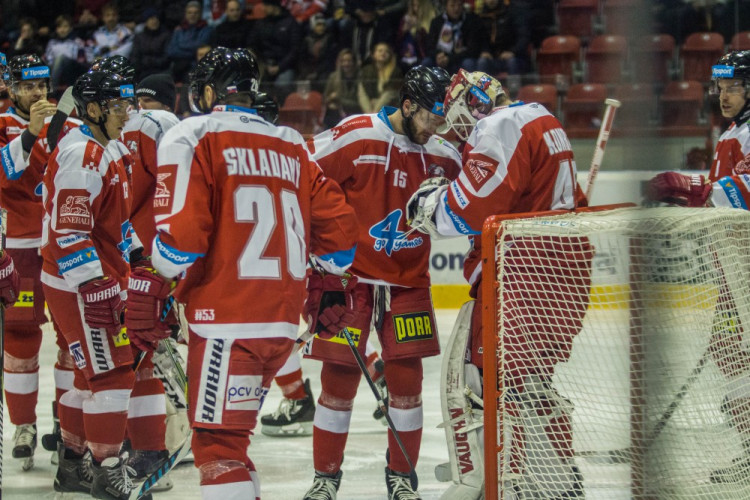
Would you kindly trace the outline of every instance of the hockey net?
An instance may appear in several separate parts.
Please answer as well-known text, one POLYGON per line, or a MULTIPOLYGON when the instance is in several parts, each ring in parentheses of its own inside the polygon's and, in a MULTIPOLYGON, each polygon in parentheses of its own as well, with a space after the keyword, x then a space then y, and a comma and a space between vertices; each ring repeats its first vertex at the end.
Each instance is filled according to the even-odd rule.
POLYGON ((742 325, 750 325, 750 211, 727 209, 629 208, 537 216, 493 217, 486 221, 482 237, 483 259, 482 300, 485 430, 485 498, 517 499, 585 498, 590 499, 750 499, 750 339, 742 341, 742 325))

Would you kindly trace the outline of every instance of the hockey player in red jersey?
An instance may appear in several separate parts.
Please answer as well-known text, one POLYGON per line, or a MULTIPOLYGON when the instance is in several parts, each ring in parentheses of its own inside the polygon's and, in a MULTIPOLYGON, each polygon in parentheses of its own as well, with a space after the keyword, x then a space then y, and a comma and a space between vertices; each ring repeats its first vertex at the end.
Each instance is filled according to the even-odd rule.
MULTIPOLYGON (((23 460, 22 469, 27 470, 33 466, 33 455, 37 444, 36 411, 38 388, 39 355, 42 339, 41 325, 47 321, 44 309, 44 296, 39 278, 42 264, 39 249, 41 244, 43 207, 41 185, 44 165, 37 165, 27 170, 29 155, 45 146, 44 140, 46 128, 45 119, 55 113, 56 106, 46 100, 49 93, 49 68, 36 54, 14 56, 7 64, 6 83, 13 106, 0 116, 0 162, 4 170, 0 178, 0 204, 8 213, 6 246, 21 277, 21 291, 19 307, 7 311, 4 338, 5 360, 4 387, 10 421, 16 426, 12 456, 23 460)), ((66 388, 72 387, 72 371, 57 369, 56 383, 66 388)), ((62 355, 58 367, 72 369, 72 363, 67 355, 62 355)))
MULTIPOLYGON (((373 325, 381 343, 386 383, 389 390, 389 413, 412 463, 416 463, 419 455, 422 429, 422 358, 439 354, 439 344, 430 291, 428 264, 430 241, 422 236, 403 238, 406 229, 403 208, 409 196, 423 180, 434 177, 455 177, 460 167, 460 155, 452 145, 434 135, 437 127, 444 123, 442 107, 449 76, 443 69, 418 66, 406 74, 398 109, 385 107, 375 114, 356 115, 345 119, 333 128, 316 136, 311 143, 313 154, 326 175, 340 184, 359 217, 358 251, 351 271, 360 279, 353 293, 357 309, 355 318, 347 325, 357 341, 360 354, 365 355, 365 344, 373 325)), ((313 433, 314 482, 304 499, 334 499, 341 481, 342 467, 353 403, 362 374, 344 337, 340 334, 329 340, 315 338, 305 349, 306 355, 323 361, 321 379, 322 389, 316 410, 313 433)), ((389 429, 387 466, 385 472, 389 499, 420 498, 410 483, 410 467, 389 429)))
MULTIPOLYGON (((707 206, 730 207, 748 210, 750 203, 750 50, 729 52, 720 58, 712 68, 711 94, 718 95, 722 116, 733 120, 717 144, 708 178, 698 174, 686 175, 675 172, 663 172, 650 181, 647 198, 654 201, 692 207, 707 206)), ((750 382, 750 362, 745 346, 743 329, 732 306, 718 308, 717 314, 727 317, 737 325, 735 334, 727 337, 725 329, 719 329, 711 336, 711 354, 718 367, 734 389, 724 396, 721 408, 731 426, 739 433, 744 449, 743 455, 734 459, 731 466, 713 471, 710 476, 711 482, 724 483, 743 481, 750 466, 750 396, 744 389, 750 382)), ((720 305, 729 302, 720 300, 720 305)))
MULTIPOLYGON (((576 180, 576 166, 570 144, 560 122, 541 105, 536 103, 511 102, 498 80, 484 73, 461 70, 453 78, 445 102, 446 122, 466 144, 463 153, 463 168, 457 179, 449 183, 424 183, 407 204, 407 216, 412 227, 436 237, 480 234, 484 220, 490 215, 555 210, 572 210, 584 199, 576 180)), ((504 325, 505 359, 509 407, 517 416, 534 413, 538 418, 517 418, 512 426, 514 448, 508 466, 518 474, 519 481, 504 491, 532 494, 533 489, 541 489, 545 498, 571 498, 583 496, 581 477, 573 458, 570 412, 573 406, 553 388, 551 380, 555 364, 569 357, 573 339, 580 332, 588 301, 592 248, 586 240, 573 239, 564 243, 519 241, 505 254, 506 264, 517 270, 517 284, 503 291, 503 304, 514 304, 535 327, 533 332, 522 331, 512 321, 504 325), (552 317, 543 305, 553 293, 562 293, 566 311, 560 318, 552 317), (574 252, 577 256, 570 268, 555 272, 539 272, 551 258, 563 265, 574 252), (524 455, 533 438, 535 447, 545 450, 545 460, 527 461, 524 455), (554 486, 535 484, 535 474, 556 474, 554 486)), ((441 498, 480 498, 483 493, 483 458, 480 430, 472 428, 460 434, 456 431, 471 422, 467 409, 475 403, 462 395, 465 388, 462 384, 457 390, 457 407, 444 407, 453 485, 441 498), (460 463, 457 459, 457 438, 462 441, 460 463)), ((471 391, 481 397, 481 298, 478 293, 481 279, 480 240, 475 237, 464 266, 464 273, 472 287, 471 296, 477 298, 463 307, 446 354, 471 391), (464 365, 464 352, 470 353, 471 362, 464 365)))
POLYGON ((116 499, 129 498, 132 473, 120 451, 125 433, 130 395, 135 378, 130 342, 120 324, 130 268, 129 259, 133 238, 130 222, 129 155, 120 147, 112 147, 128 118, 128 110, 133 100, 133 87, 118 75, 95 71, 81 75, 74 84, 73 95, 83 125, 67 133, 52 153, 44 177, 44 222, 42 248, 43 266, 41 278, 49 308, 60 326, 75 364, 74 388, 61 396, 58 410, 63 439, 54 486, 57 492, 86 492, 97 498, 116 499))
MULTIPOLYGON (((171 281, 189 270, 181 292, 189 328, 188 367, 190 415, 193 431, 192 446, 204 499, 260 498, 259 478, 246 449, 264 398, 275 374, 285 361, 296 339, 304 295, 308 256, 317 267, 327 270, 328 289, 347 303, 346 283, 357 281, 340 276, 351 264, 355 251, 356 218, 338 185, 324 177, 298 133, 286 127, 277 127, 256 116, 252 106, 259 82, 259 71, 254 56, 246 49, 230 50, 219 46, 203 57, 190 77, 190 105, 204 115, 188 118, 168 131, 158 148, 158 174, 164 184, 164 195, 153 198, 158 232, 152 246, 153 272, 135 268, 131 277, 126 322, 130 336, 145 348, 169 334, 158 312, 171 291, 171 281)), ((351 313, 351 300, 347 305, 327 307, 320 314, 327 318, 351 313)))

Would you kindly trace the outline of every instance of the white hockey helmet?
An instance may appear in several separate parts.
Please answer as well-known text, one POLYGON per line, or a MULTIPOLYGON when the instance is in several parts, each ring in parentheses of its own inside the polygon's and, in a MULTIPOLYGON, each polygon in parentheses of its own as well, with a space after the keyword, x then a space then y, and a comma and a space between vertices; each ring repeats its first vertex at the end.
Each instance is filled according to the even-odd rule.
POLYGON ((478 120, 488 115, 495 105, 497 98, 505 93, 500 82, 492 76, 480 71, 470 73, 462 69, 451 78, 451 83, 446 94, 444 105, 446 124, 445 128, 438 132, 443 133, 452 128, 461 140, 467 140, 478 120))

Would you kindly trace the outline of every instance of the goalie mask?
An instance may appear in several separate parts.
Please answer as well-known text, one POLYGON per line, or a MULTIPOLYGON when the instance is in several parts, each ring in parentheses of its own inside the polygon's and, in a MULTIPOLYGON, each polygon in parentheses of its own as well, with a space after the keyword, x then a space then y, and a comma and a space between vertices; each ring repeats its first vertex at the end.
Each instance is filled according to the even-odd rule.
POLYGON ((233 94, 248 93, 253 100, 258 90, 260 75, 258 64, 252 52, 247 49, 230 49, 223 47, 216 47, 206 54, 198 63, 195 70, 191 71, 189 89, 189 102, 192 111, 198 113, 209 113, 214 103, 202 103, 204 88, 209 85, 213 90, 218 103, 233 94))
POLYGON ((499 96, 504 95, 504 90, 498 80, 483 72, 474 72, 470 73, 461 69, 453 77, 445 99, 446 126, 439 132, 444 133, 452 128, 461 140, 466 141, 471 133, 478 120, 488 115, 494 107, 499 96))
POLYGON ((119 74, 100 71, 91 71, 80 76, 74 84, 72 94, 75 101, 78 116, 87 120, 97 125, 105 136, 110 140, 115 139, 107 131, 106 124, 110 114, 127 117, 129 110, 135 106, 135 97, 133 85, 119 74), (88 114, 87 107, 89 103, 97 103, 102 111, 100 118, 95 119, 88 114))
POLYGON ((47 99, 50 92, 50 69, 38 55, 34 54, 15 55, 8 61, 5 80, 10 92, 10 96, 14 107, 29 116, 31 104, 41 99, 47 99))

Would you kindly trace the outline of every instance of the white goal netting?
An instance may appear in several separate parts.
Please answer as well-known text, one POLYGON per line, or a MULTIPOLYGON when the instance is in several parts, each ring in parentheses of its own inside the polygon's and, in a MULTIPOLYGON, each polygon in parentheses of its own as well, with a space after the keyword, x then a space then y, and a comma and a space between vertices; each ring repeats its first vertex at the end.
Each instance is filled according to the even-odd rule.
POLYGON ((750 324, 750 212, 730 209, 626 208, 614 210, 544 217, 500 220, 483 234, 484 263, 482 293, 484 308, 485 444, 488 498, 535 499, 570 498, 605 499, 750 499, 750 333, 744 335, 750 324), (497 407, 496 420, 488 409, 497 407))

